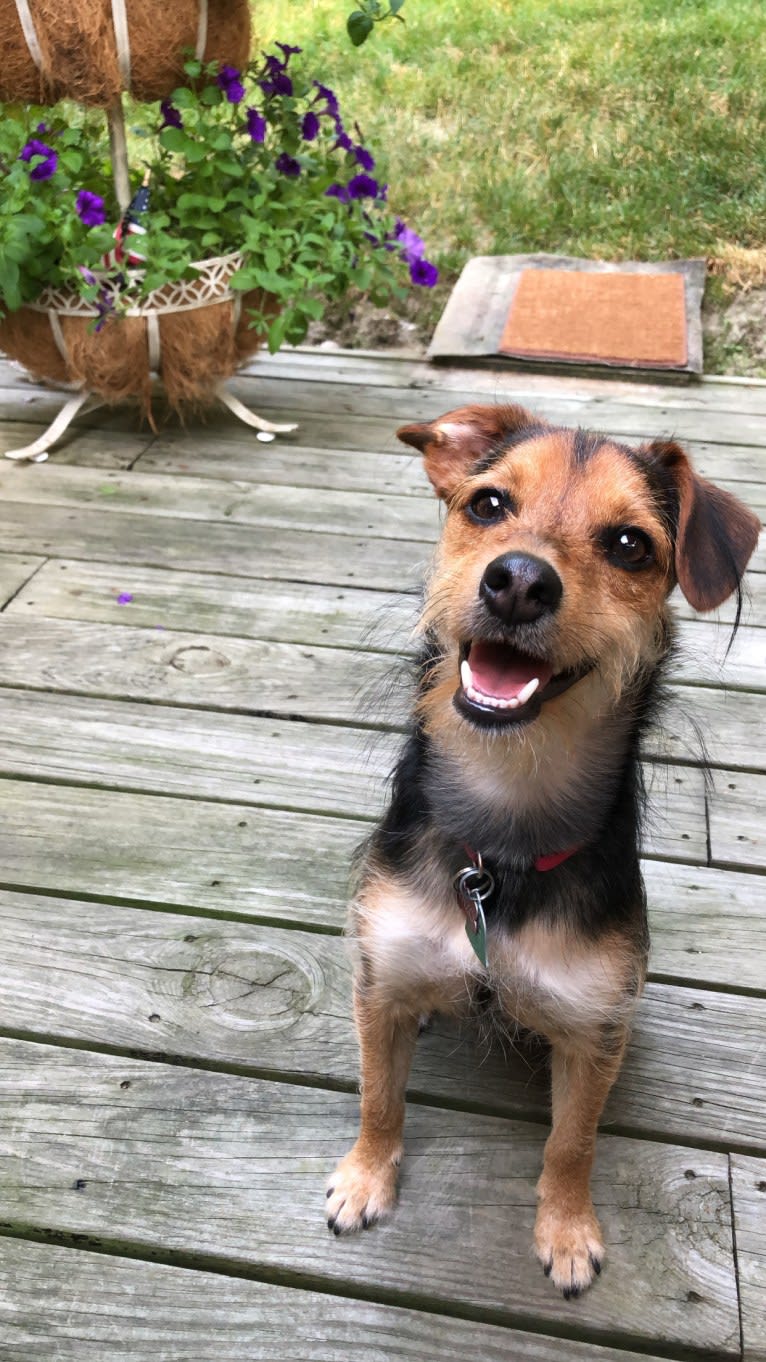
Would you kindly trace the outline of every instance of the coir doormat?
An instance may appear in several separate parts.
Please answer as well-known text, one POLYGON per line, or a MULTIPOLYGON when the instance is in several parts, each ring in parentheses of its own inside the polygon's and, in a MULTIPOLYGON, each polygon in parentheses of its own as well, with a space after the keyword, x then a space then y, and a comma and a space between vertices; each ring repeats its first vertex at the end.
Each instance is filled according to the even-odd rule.
POLYGON ((446 361, 490 359, 516 361, 519 365, 570 366, 694 374, 702 371, 701 305, 706 269, 703 260, 663 262, 595 262, 555 256, 474 257, 463 271, 435 333, 428 357, 446 361))

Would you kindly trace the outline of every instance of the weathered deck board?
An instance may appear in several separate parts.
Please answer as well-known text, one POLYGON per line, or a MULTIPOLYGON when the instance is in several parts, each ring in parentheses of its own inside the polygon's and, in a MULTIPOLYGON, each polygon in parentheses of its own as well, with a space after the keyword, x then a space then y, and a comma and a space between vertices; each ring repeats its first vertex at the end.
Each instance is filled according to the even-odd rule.
MULTIPOLYGON (((22 465, 0 462, 0 493, 6 502, 83 508, 96 507, 105 514, 126 513, 251 525, 263 528, 301 529, 357 537, 408 539, 418 538, 436 543, 444 510, 435 497, 327 486, 318 476, 315 484, 285 486, 277 481, 233 480, 223 477, 177 476, 172 473, 145 472, 141 469, 123 472, 78 466, 22 465)), ((766 484, 738 484, 741 495, 758 511, 766 498, 766 484)))
MULTIPOLYGON (((370 482, 369 490, 403 491, 432 495, 422 472, 419 459, 402 453, 403 446, 390 436, 374 454, 353 447, 342 436, 325 446, 313 446, 299 434, 281 437, 265 457, 261 444, 254 445, 232 422, 219 422, 191 435, 178 428, 166 429, 139 459, 141 470, 196 476, 226 477, 259 481, 259 470, 270 461, 273 449, 277 449, 276 482, 282 479, 283 461, 293 457, 297 463, 296 485, 311 477, 315 459, 324 457, 327 467, 328 486, 341 477, 341 469, 348 465, 350 482, 345 485, 353 487, 357 478, 370 482), (403 478, 399 486, 380 487, 380 477, 386 480, 393 475, 394 460, 409 459, 409 467, 397 466, 396 478, 403 478), (380 467, 377 475, 374 470, 379 461, 380 467)), ((708 443, 704 440, 686 440, 685 445, 700 473, 712 480, 740 484, 739 495, 747 496, 746 487, 758 487, 764 480, 763 448, 749 445, 708 443)), ((82 458, 71 457, 70 462, 91 463, 84 450, 82 458)), ((450 405, 449 395, 445 394, 444 410, 450 405)))
POLYGON ((116 564, 93 563, 71 560, 47 562, 35 578, 34 589, 23 589, 7 609, 7 614, 138 626, 256 638, 286 643, 321 644, 333 647, 390 652, 402 652, 417 620, 419 604, 416 596, 347 586, 341 588, 315 583, 292 584, 271 580, 116 564), (124 582, 129 579, 132 598, 129 609, 117 602, 124 582))
MULTIPOLYGON (((174 568, 325 584, 350 585, 383 590, 418 590, 431 555, 431 545, 422 541, 388 540, 365 535, 361 540, 345 535, 314 531, 308 543, 306 531, 280 528, 259 528, 256 534, 252 526, 132 513, 115 512, 108 515, 99 510, 18 503, 0 505, 0 539, 7 551, 89 559, 133 565, 174 568)), ((130 591, 131 583, 127 579, 119 589, 130 591)))
MULTIPOLYGON (((338 931, 345 925, 350 865, 355 848, 369 832, 369 823, 251 806, 137 795, 0 779, 0 882, 57 893, 113 897, 154 904, 338 931)), ((99 911, 96 905, 87 912, 94 919, 99 911)))
MULTIPOLYGON (((131 611, 120 606, 123 627, 7 614, 0 619, 0 685, 29 687, 54 692, 190 705, 204 709, 279 715, 402 730, 407 722, 412 684, 408 670, 386 654, 338 649, 314 643, 291 644, 226 636, 168 631, 161 625, 150 628, 128 627, 131 611)), ((733 704, 730 692, 694 686, 693 691, 674 687, 662 716, 643 744, 647 756, 699 762, 704 751, 712 765, 766 770, 766 731, 763 724, 764 696, 744 693, 733 704)))
MULTIPOLYGON (((399 735, 363 732, 337 726, 187 709, 181 724, 176 708, 35 692, 4 690, 2 698, 7 730, 0 754, 0 775, 90 784, 94 786, 210 798, 355 817, 373 817, 380 808, 384 783, 401 740, 399 735)), ((647 828, 646 847, 649 854, 695 863, 707 862, 703 773, 695 767, 647 766, 652 815, 647 828)))
MULTIPOLYGON (((154 438, 151 431, 112 430, 107 433, 74 425, 60 443, 56 445, 53 458, 57 467, 80 464, 108 470, 129 468, 151 444, 154 438)), ((0 424, 0 451, 12 450, 32 442, 45 432, 47 423, 31 423, 1 419, 0 424)))
POLYGON ((386 703, 385 694, 394 664, 388 655, 342 650, 326 647, 166 631, 162 626, 144 629, 39 618, 14 619, 0 618, 0 684, 107 697, 114 696, 223 710, 361 723, 369 710, 370 696, 383 694, 379 712, 370 716, 378 726, 401 726, 405 717, 404 703, 386 703))
MULTIPOLYGON (((413 631, 418 617, 418 593, 369 591, 361 587, 330 587, 315 583, 295 583, 146 567, 123 563, 90 563, 71 560, 47 562, 27 588, 23 588, 7 610, 7 615, 77 620, 226 635, 381 652, 414 652, 413 631), (126 581, 130 582, 130 608, 118 602, 126 581)), ((766 614, 755 613, 752 626, 743 624, 726 657, 731 631, 723 624, 698 617, 682 619, 679 629, 679 647, 670 675, 699 684, 706 674, 714 683, 763 690, 766 671, 766 633, 755 626, 766 614)), ((752 610, 766 606, 766 574, 749 575, 758 595, 752 610)))
MULTIPOLYGON (((357 1043, 352 1023, 350 968, 346 943, 337 937, 282 929, 0 892, 3 927, 3 970, 0 979, 0 1029, 112 1046, 154 1057, 203 1060, 296 1080, 353 1085, 358 1069, 357 1043), (87 960, 88 990, 83 992, 83 960, 87 960)), ((758 1039, 766 1027, 766 1000, 650 983, 641 1001, 625 1062, 606 1109, 602 1125, 654 1138, 716 1147, 752 1149, 766 1142, 766 1055, 757 1056, 758 1039), (732 1055, 754 1054, 746 1071, 732 1065, 732 1055)), ((549 1080, 542 1051, 506 1058, 500 1045, 481 1043, 473 1027, 439 1023, 419 1041, 409 1090, 434 1102, 469 1104, 488 1112, 546 1121, 550 1106, 549 1080)))
MULTIPOLYGON (((697 411, 710 409, 735 416, 742 412, 766 414, 766 383, 707 375, 691 383, 653 382, 632 378, 561 375, 554 378, 548 374, 491 365, 438 366, 409 352, 350 349, 324 350, 309 346, 287 347, 273 356, 261 349, 241 370, 241 379, 250 381, 251 394, 266 384, 278 385, 282 380, 304 383, 355 382, 372 387, 396 388, 401 391, 480 392, 502 400, 532 402, 555 393, 572 402, 626 401, 631 407, 687 407, 697 411)), ((0 387, 15 391, 21 399, 39 386, 22 367, 0 356, 0 387)))
MULTIPOLYGON (((0 1177, 6 1222, 105 1238, 116 1252, 122 1239, 186 1254, 191 1267, 198 1255, 214 1255, 219 1262, 290 1275, 295 1286, 353 1282, 356 1290, 388 1292, 391 1300, 491 1312, 497 1321, 571 1326, 571 1305, 553 1292, 528 1249, 544 1132, 541 1128, 472 1114, 414 1107, 409 1110, 401 1200, 395 1216, 369 1234, 338 1242, 324 1225, 322 1182, 355 1134, 357 1100, 349 1095, 14 1042, 0 1042, 0 1177), (438 1206, 438 1234, 434 1234, 433 1205, 438 1206)), ((592 1184, 610 1249, 602 1279, 577 1305, 577 1331, 627 1343, 661 1337, 666 1345, 739 1356, 739 1332, 726 1156, 647 1142, 601 1137, 592 1184)))
POLYGON ((399 453, 391 451, 371 453, 365 450, 316 448, 291 444, 285 435, 267 449, 248 436, 239 436, 228 426, 218 425, 214 432, 203 430, 162 432, 138 460, 137 470, 142 473, 266 483, 295 487, 316 487, 354 492, 408 495, 432 501, 434 493, 424 473, 421 458, 398 444, 399 453))
POLYGON ((440 366, 409 353, 339 348, 330 352, 306 346, 287 349, 272 356, 260 351, 242 368, 242 374, 262 381, 287 379, 307 383, 332 381, 357 382, 373 387, 397 387, 415 391, 435 389, 447 394, 469 390, 489 395, 489 399, 535 403, 548 397, 553 391, 574 402, 627 401, 631 406, 672 408, 687 405, 695 410, 710 409, 738 414, 740 410, 766 415, 766 383, 707 375, 690 383, 649 382, 634 377, 627 379, 612 374, 603 377, 563 374, 553 378, 548 374, 484 364, 440 366))
POLYGON ((642 867, 647 888, 652 941, 649 971, 651 977, 726 986, 735 989, 766 990, 766 914, 763 910, 765 883, 761 876, 696 866, 690 867, 646 859, 642 867))
POLYGON ((40 1362, 43 1355, 59 1362, 185 1362, 285 1362, 288 1352, 291 1362, 355 1362, 362 1354, 365 1362, 459 1362, 476 1355, 489 1362, 619 1362, 659 1362, 650 1357, 599 1345, 537 1335, 483 1323, 220 1275, 0 1237, 0 1326, 14 1362, 40 1362))
POLYGON ((766 1362, 766 1159, 749 1158, 735 1155, 731 1157, 731 1179, 738 1276, 741 1306, 743 1362, 766 1362))
MULTIPOLYGON (((477 400, 476 390, 468 386, 452 392, 419 390, 409 393, 396 386, 388 388, 347 382, 309 385, 299 379, 281 378, 277 383, 241 376, 232 382, 232 389, 245 400, 266 410, 287 411, 303 426, 323 422, 334 423, 350 432, 366 424, 371 436, 356 446, 375 447, 368 442, 379 424, 387 423, 390 432, 408 421, 435 419, 447 410, 477 400)), ((545 394, 529 402, 536 414, 558 424, 579 426, 640 440, 672 435, 679 440, 702 440, 711 444, 764 446, 763 411, 738 410, 735 424, 731 411, 712 406, 696 407, 687 390, 685 402, 662 400, 649 404, 632 402, 629 397, 573 400, 571 393, 563 396, 554 384, 545 394)), ((494 399, 502 402, 522 400, 523 384, 499 383, 494 399)))
POLYGON ((439 532, 440 507, 437 499, 312 487, 284 487, 270 483, 242 482, 237 484, 214 478, 178 478, 170 475, 132 471, 128 473, 105 472, 87 467, 27 466, 4 462, 0 464, 0 497, 8 503, 98 508, 101 514, 126 513, 245 525, 266 529, 316 531, 351 537, 436 540, 439 532))
POLYGON ((766 777, 757 774, 722 772, 716 774, 714 787, 709 803, 710 836, 711 856, 714 863, 724 866, 746 863, 754 868, 766 869, 766 827, 764 821, 764 810, 766 806, 766 777))
POLYGON ((8 602, 22 588, 24 584, 40 567, 45 562, 44 558, 27 555, 7 554, 0 554, 0 610, 4 608, 8 602))
MULTIPOLYGON (((370 830, 366 822, 223 804, 19 781, 0 780, 0 883, 47 892, 131 900, 135 903, 241 917, 279 924, 339 931, 346 922, 349 875, 353 852, 370 830)), ((763 911, 763 881, 757 876, 645 859, 642 866, 648 890, 652 945, 650 977, 737 989, 766 990, 766 915, 763 911)))

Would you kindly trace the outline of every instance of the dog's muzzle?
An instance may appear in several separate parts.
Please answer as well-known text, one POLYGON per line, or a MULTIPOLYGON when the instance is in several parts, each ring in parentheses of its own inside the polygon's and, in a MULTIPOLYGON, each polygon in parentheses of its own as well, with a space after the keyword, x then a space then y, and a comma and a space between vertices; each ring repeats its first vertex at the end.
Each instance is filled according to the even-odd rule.
POLYGON ((514 641, 498 639, 495 627, 492 638, 475 637, 463 643, 460 650, 460 685, 454 697, 455 706, 462 715, 479 726, 492 727, 528 723, 538 717, 545 702, 561 694, 591 670, 590 664, 554 674, 553 666, 538 652, 527 651, 515 641, 524 637, 525 626, 543 623, 557 611, 563 596, 563 583, 552 565, 530 554, 508 553, 493 560, 484 571, 479 589, 479 596, 488 615, 511 633, 514 641))

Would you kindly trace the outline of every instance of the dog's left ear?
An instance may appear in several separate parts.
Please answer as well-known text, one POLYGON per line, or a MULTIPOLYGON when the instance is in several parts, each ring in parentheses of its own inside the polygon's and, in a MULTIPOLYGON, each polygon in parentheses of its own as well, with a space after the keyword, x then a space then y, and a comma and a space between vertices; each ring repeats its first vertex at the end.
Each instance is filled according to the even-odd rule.
POLYGON ((761 524, 757 517, 737 498, 698 475, 682 447, 674 441, 655 440, 641 450, 650 462, 660 466, 673 478, 678 496, 678 521, 675 548, 675 568, 677 580, 685 597, 695 610, 708 611, 717 607, 736 591, 747 564, 757 544, 761 524))
POLYGON ((483 457, 506 437, 527 429, 538 434, 548 424, 517 405, 497 406, 476 404, 456 409, 430 423, 405 425, 397 430, 397 438, 419 450, 424 456, 425 470, 438 496, 447 501, 465 477, 471 465, 483 457))

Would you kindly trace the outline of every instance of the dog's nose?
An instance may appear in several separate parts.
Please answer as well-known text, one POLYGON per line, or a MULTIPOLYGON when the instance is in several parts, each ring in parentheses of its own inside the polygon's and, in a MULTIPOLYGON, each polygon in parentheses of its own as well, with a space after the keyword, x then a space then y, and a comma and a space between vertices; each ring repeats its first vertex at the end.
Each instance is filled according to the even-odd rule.
POLYGON ((480 586, 480 595, 490 612, 507 625, 529 623, 555 611, 561 600, 563 588, 559 575, 549 563, 532 555, 515 553, 503 555, 493 560, 486 568, 480 586))

